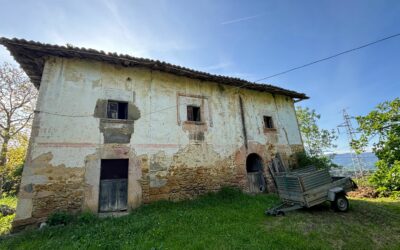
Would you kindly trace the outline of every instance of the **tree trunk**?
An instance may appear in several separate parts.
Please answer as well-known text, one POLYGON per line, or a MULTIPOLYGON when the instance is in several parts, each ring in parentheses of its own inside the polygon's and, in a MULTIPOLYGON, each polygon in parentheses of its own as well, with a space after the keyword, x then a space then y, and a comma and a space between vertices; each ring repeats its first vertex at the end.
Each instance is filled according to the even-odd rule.
POLYGON ((0 166, 5 166, 7 158, 8 147, 9 139, 10 141, 10 136, 8 132, 9 131, 3 131, 5 132, 4 134, 3 141, 1 149, 0 158, 0 166))
MULTIPOLYGON (((3 136, 3 141, 0 153, 0 167, 4 169, 7 159, 8 145, 10 138, 9 130, 5 130, 3 136)), ((2 197, 2 193, 3 177, 3 171, 0 171, 1 172, 0 177, 0 197, 2 197)))

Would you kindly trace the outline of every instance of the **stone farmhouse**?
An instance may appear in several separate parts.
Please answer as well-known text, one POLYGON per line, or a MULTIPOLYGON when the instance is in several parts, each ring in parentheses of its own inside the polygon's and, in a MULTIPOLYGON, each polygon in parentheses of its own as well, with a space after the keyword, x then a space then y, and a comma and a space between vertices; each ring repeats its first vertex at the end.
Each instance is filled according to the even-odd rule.
POLYGON ((41 223, 51 213, 58 210, 76 211, 89 210, 98 213, 126 211, 156 200, 177 200, 188 199, 207 192, 216 191, 225 186, 236 186, 247 192, 272 192, 274 188, 268 166, 277 153, 287 165, 294 161, 293 154, 303 149, 293 102, 308 98, 305 94, 266 84, 258 84, 235 78, 210 74, 158 61, 76 47, 52 45, 17 39, 0 38, 0 43, 7 48, 29 77, 39 91, 28 152, 20 189, 16 216, 13 227, 20 228, 41 223))

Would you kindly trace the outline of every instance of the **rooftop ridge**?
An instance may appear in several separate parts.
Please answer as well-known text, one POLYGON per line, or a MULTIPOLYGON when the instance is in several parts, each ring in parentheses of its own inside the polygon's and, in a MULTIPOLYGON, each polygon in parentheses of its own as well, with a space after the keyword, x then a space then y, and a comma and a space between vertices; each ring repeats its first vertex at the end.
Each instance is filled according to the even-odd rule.
POLYGON ((98 50, 70 45, 57 45, 38 42, 30 40, 0 37, 0 44, 4 45, 10 52, 14 58, 22 67, 36 87, 40 86, 41 77, 44 65, 45 56, 50 56, 72 58, 91 59, 124 66, 127 67, 140 66, 181 76, 203 80, 211 81, 231 86, 276 94, 280 94, 294 98, 303 99, 308 99, 309 97, 302 93, 267 84, 262 84, 249 81, 239 78, 209 73, 192 69, 178 65, 171 64, 167 62, 145 58, 135 57, 125 54, 120 54, 113 52, 106 53, 102 50, 98 50))

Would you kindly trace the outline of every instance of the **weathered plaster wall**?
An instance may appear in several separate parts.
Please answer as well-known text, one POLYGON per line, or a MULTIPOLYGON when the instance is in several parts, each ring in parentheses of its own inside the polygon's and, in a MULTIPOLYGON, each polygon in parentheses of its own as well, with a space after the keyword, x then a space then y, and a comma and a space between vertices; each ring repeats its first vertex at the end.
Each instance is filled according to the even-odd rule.
POLYGON ((128 194, 128 206, 134 208, 145 202, 161 199, 179 200, 210 191, 216 190, 225 185, 247 188, 245 161, 248 154, 257 152, 263 159, 266 166, 276 152, 280 152, 286 162, 291 154, 302 148, 292 99, 286 97, 235 88, 140 68, 127 68, 91 61, 72 59, 50 58, 46 63, 43 74, 26 165, 24 169, 16 218, 14 226, 41 221, 52 211, 58 209, 77 210, 88 209, 97 212, 98 207, 100 168, 101 159, 129 159, 128 194), (123 124, 104 119, 104 100, 128 101, 131 121, 123 124), (189 103, 203 107, 201 124, 186 123, 186 107, 189 103), (277 130, 264 132, 263 115, 273 117, 277 130), (239 103, 239 94, 242 98, 247 142, 245 146, 239 103), (125 133, 121 139, 112 136, 120 131, 125 133))

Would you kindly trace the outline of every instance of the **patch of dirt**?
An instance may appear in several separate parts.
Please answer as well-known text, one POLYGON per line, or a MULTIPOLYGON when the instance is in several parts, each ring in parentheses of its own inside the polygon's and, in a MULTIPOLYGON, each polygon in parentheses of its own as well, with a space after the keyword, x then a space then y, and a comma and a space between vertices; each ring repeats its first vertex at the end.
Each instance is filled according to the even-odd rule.
POLYGON ((378 197, 378 193, 373 187, 365 186, 359 186, 357 190, 348 193, 348 194, 350 197, 361 198, 376 198, 378 197))

